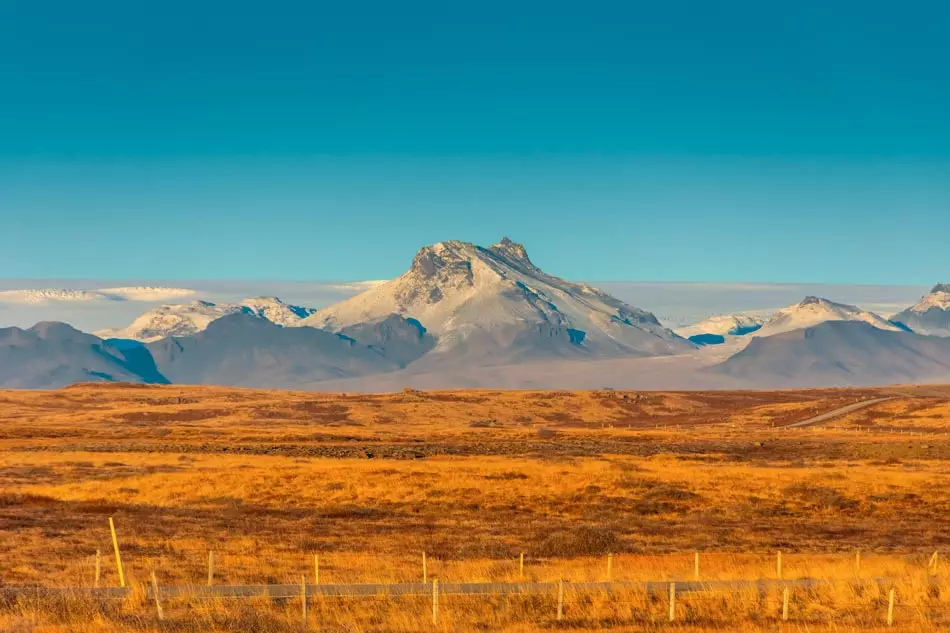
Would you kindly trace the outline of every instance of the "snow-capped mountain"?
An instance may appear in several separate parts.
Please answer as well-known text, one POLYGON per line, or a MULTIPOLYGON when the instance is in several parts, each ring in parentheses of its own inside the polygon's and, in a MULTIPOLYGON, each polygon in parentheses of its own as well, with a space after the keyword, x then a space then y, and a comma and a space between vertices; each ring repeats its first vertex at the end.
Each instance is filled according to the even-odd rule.
POLYGON ((862 310, 855 306, 838 303, 819 297, 809 296, 799 303, 776 312, 759 330, 754 333, 754 337, 764 337, 814 326, 827 321, 858 321, 865 322, 881 330, 898 331, 903 329, 877 314, 862 310))
POLYGON ((289 326, 315 313, 316 309, 302 307, 288 304, 275 297, 255 297, 242 300, 239 305, 248 309, 254 314, 273 323, 284 326, 289 326))
POLYGON ((144 313, 125 328, 98 331, 95 335, 105 338, 117 338, 151 342, 170 336, 189 336, 205 330, 212 321, 228 315, 242 312, 255 315, 279 325, 290 325, 314 313, 313 309, 290 305, 275 297, 259 297, 246 299, 239 303, 217 303, 201 300, 183 304, 164 305, 144 313))
POLYGON ((929 295, 925 296, 915 305, 891 317, 892 321, 902 324, 919 334, 942 336, 950 336, 950 284, 938 284, 931 291, 929 295))
POLYGON ((693 349, 693 345, 660 324, 654 316, 587 285, 568 282, 544 273, 531 262, 523 246, 506 239, 487 248, 459 241, 442 242, 420 249, 409 270, 399 277, 321 311, 296 324, 336 331, 396 314, 416 320, 438 340, 433 354, 444 357, 449 354, 498 362, 515 361, 523 357, 582 354, 618 354, 665 355, 693 349))
POLYGON ((709 368, 709 372, 727 375, 740 380, 743 386, 776 388, 861 385, 908 384, 927 382, 945 383, 950 377, 950 338, 922 336, 901 330, 889 331, 859 320, 835 320, 767 337, 754 336, 745 348, 722 363, 709 368))
POLYGON ((189 289, 147 286, 138 286, 87 290, 83 289, 49 288, 19 289, 0 291, 0 303, 35 305, 54 302, 130 301, 140 301, 145 302, 160 301, 194 295, 194 291, 189 289))
POLYGON ((675 329, 676 333, 685 338, 698 335, 707 334, 722 336, 742 336, 759 330, 765 322, 764 318, 758 316, 745 314, 735 314, 731 315, 722 315, 714 316, 692 325, 675 329))

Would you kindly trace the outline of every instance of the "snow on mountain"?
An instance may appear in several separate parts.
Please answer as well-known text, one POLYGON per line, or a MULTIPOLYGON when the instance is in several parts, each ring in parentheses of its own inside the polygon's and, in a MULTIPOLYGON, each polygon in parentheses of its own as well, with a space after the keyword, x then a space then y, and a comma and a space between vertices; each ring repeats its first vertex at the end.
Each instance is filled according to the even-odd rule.
POLYGON ((950 336, 950 284, 937 284, 926 297, 925 296, 916 304, 905 310, 892 316, 891 320, 906 326, 915 332, 920 334, 942 336, 950 336))
POLYGON ((765 322, 764 318, 757 316, 745 314, 735 314, 731 315, 718 315, 689 326, 675 329, 676 333, 685 338, 705 334, 724 336, 742 336, 759 330, 765 322))
POLYGON ((213 321, 229 314, 250 310, 241 306, 232 304, 216 304, 208 301, 199 300, 184 304, 164 305, 148 311, 137 318, 126 328, 99 331, 95 333, 102 338, 113 338, 130 339, 146 342, 151 342, 170 336, 187 336, 204 330, 213 321))
POLYGON ((799 303, 776 312, 759 330, 754 333, 754 337, 764 337, 814 326, 827 321, 858 321, 865 322, 881 330, 898 331, 903 329, 880 316, 874 313, 862 310, 855 306, 837 303, 823 298, 809 296, 799 303))
POLYGON ((256 315, 278 325, 288 326, 315 313, 315 309, 286 304, 276 297, 255 297, 242 300, 239 305, 247 308, 256 315))
POLYGON ((239 303, 216 303, 200 300, 182 304, 164 305, 146 312, 137 318, 126 328, 103 330, 95 333, 102 338, 119 338, 150 342, 170 336, 189 336, 205 330, 212 321, 231 314, 240 313, 252 314, 276 324, 286 326, 314 313, 313 309, 290 305, 275 297, 257 297, 243 300, 239 303))
POLYGON ((0 291, 0 303, 34 305, 55 302, 129 301, 160 301, 196 294, 193 290, 181 288, 174 288, 142 286, 140 287, 126 287, 89 290, 81 289, 48 288, 32 289, 17 289, 0 291))
POLYGON ((544 273, 531 262, 523 246, 507 239, 487 248, 459 241, 442 242, 420 249, 410 269, 399 277, 325 309, 296 324, 336 331, 396 314, 416 320, 438 340, 434 355, 453 353, 472 359, 475 355, 492 362, 516 361, 527 356, 602 354, 666 355, 695 348, 691 344, 660 324, 654 316, 587 285, 568 282, 544 273))
POLYGON ((931 382, 946 383, 950 376, 950 338, 922 336, 902 330, 889 331, 860 320, 837 320, 824 322, 805 328, 764 337, 754 336, 744 349, 724 362, 701 371, 729 376, 740 381, 742 387, 767 388, 788 388, 927 383, 931 382))

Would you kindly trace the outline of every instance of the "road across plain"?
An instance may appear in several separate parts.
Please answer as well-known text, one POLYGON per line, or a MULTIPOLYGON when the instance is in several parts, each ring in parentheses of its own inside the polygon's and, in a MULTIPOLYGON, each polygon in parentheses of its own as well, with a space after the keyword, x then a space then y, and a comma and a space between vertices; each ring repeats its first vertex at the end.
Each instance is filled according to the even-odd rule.
POLYGON ((854 403, 822 414, 814 417, 787 425, 786 428, 795 428, 811 426, 821 424, 856 411, 870 407, 883 402, 889 401, 895 399, 892 397, 883 397, 854 403))

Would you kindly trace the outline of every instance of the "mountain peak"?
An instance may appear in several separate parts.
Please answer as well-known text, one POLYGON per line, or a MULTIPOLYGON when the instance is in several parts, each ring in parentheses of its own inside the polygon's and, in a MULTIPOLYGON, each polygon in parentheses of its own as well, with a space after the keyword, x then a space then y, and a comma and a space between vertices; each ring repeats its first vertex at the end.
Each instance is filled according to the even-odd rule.
POLYGON ((623 355, 663 355, 695 348, 659 323, 655 316, 592 288, 546 274, 531 263, 524 246, 506 238, 488 248, 456 240, 440 242, 418 250, 408 273, 324 310, 296 324, 338 331, 395 314, 416 320, 439 340, 434 353, 442 357, 490 358, 495 363, 528 356, 586 354, 623 355))
POLYGON ((891 319, 904 325, 919 334, 942 336, 950 336, 950 284, 939 283, 935 285, 929 294, 925 296, 916 304, 894 315, 891 319))
POLYGON ((517 262, 534 267, 524 246, 521 244, 513 241, 505 235, 501 241, 489 247, 490 251, 507 259, 513 262, 517 262))
POLYGON ((471 282, 471 262, 476 256, 476 250, 474 245, 452 240, 438 243, 421 248, 414 257, 411 267, 411 271, 426 279, 448 277, 459 275, 471 282))
POLYGON ((759 337, 771 336, 777 334, 811 327, 827 321, 862 321, 882 330, 899 330, 900 328, 877 314, 867 311, 855 306, 836 302, 824 298, 813 296, 807 296, 799 303, 775 312, 772 316, 755 335, 759 337))

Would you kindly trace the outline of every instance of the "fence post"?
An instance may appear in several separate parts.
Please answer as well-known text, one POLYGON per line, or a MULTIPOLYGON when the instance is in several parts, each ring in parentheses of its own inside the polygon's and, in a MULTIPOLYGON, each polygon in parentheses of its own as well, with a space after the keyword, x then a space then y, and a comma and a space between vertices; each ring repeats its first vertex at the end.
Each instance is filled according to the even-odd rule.
POLYGON ((95 566, 95 570, 94 587, 98 588, 100 586, 101 576, 101 564, 102 560, 101 555, 101 550, 96 549, 95 566))
POLYGON ((564 598, 564 582, 562 578, 558 584, 558 593, 557 616, 557 620, 563 620, 564 598))
POLYGON ((782 621, 788 621, 789 601, 789 589, 787 585, 783 591, 782 616, 782 621))
POLYGON ((887 617, 887 625, 892 627, 893 622, 895 599, 895 589, 891 588, 889 592, 888 604, 887 617))
POLYGON ((109 522, 117 568, 121 587, 126 587, 125 577, 120 554, 120 551, 115 528, 113 518, 109 516, 109 522))
POLYGON ((432 619, 433 625, 438 625, 439 593, 439 582, 437 578, 434 578, 432 584, 433 601, 432 604, 432 619))
POLYGON ((607 580, 608 582, 612 580, 613 554, 611 552, 607 556, 607 580))
POLYGON ((422 567, 423 583, 428 583, 427 576, 427 559, 425 551, 423 551, 422 556, 422 567))
POLYGON ((673 622, 675 619, 676 591, 675 582, 669 582, 669 611, 668 618, 669 622, 673 622))
POLYGON ((213 551, 209 550, 208 555, 208 573, 207 582, 208 586, 213 586, 214 570, 214 555, 213 551))
POLYGON ((151 573, 152 586, 157 613, 158 619, 160 621, 164 620, 164 616, 162 608, 160 601, 159 592, 159 588, 155 571, 153 569, 151 573))
POLYGON ((777 576, 780 580, 783 576, 782 563, 782 552, 778 550, 776 561, 776 570, 777 576))
POLYGON ((302 616, 302 620, 306 625, 307 619, 307 610, 308 606, 307 602, 307 588, 306 579, 305 575, 301 575, 301 600, 302 616))
POLYGON ((319 554, 314 554, 314 584, 320 584, 320 575, 319 558, 319 554))
POLYGON ((700 578, 700 555, 698 549, 694 553, 694 579, 698 581, 700 578))
POLYGON ((522 552, 520 553, 519 562, 519 574, 521 579, 525 578, 524 577, 524 553, 522 552))

